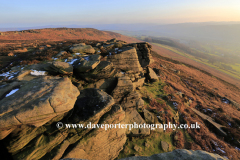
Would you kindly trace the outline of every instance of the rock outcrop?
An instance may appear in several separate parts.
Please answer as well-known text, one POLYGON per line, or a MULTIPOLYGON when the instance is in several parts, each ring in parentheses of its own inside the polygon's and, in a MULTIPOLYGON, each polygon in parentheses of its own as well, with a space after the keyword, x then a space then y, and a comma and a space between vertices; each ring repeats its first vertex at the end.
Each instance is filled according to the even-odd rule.
POLYGON ((155 122, 155 118, 156 116, 152 113, 150 112, 146 109, 143 110, 144 116, 144 118, 146 122, 150 124, 154 124, 155 122))
MULTIPOLYGON (((116 158, 121 150, 123 149, 123 145, 125 144, 126 140, 126 128, 122 129, 123 128, 108 128, 107 130, 104 128, 98 128, 82 139, 80 141, 73 150, 66 154, 65 158, 73 158, 94 159, 105 160, 107 159, 112 160, 116 158)), ((119 105, 113 105, 112 109, 104 120, 102 120, 102 124, 125 124, 125 113, 119 105)))
MULTIPOLYGON (((87 72, 81 72, 80 74, 80 71, 78 76, 79 76, 85 80, 89 82, 93 82, 97 81, 101 79, 107 79, 113 77, 113 76, 115 73, 115 69, 112 64, 111 62, 105 61, 101 61, 95 68, 90 70, 87 72)), ((79 72, 79 68, 78 66, 78 70, 79 72)))
POLYGON ((134 91, 130 92, 126 97, 125 96, 121 102, 121 105, 123 108, 125 110, 129 108, 131 108, 142 109, 144 106, 144 102, 141 97, 141 96, 138 92, 134 91))
POLYGON ((78 60, 75 64, 74 62, 74 67, 77 73, 84 73, 92 70, 96 68, 100 62, 100 55, 91 55, 89 56, 84 58, 84 60, 80 60, 78 63, 78 60))
MULTIPOLYGON (((15 93, 4 98, 0 102, 0 113, 1 131, 10 129, 15 127, 19 125, 30 125, 38 127, 43 125, 58 115, 63 114, 67 112, 73 108, 74 104, 79 93, 76 87, 72 85, 71 81, 67 78, 51 77, 44 77, 32 80, 26 83, 17 83, 10 89, 9 87, 9 92, 18 89, 15 93)), ((3 139, 6 135, 0 138, 3 139)), ((5 92, 6 95, 10 93, 5 92)))
POLYGON ((134 136, 141 135, 149 135, 150 133, 150 128, 144 128, 143 125, 148 123, 145 122, 145 121, 137 111, 137 110, 133 108, 130 108, 126 109, 126 123, 129 124, 133 124, 134 127, 134 124, 141 125, 142 125, 142 127, 136 128, 131 128, 131 130, 128 126, 127 134, 134 136))
POLYGON ((108 56, 108 61, 112 62, 114 66, 118 69, 120 69, 124 71, 126 71, 130 70, 134 72, 139 72, 143 70, 139 62, 137 52, 135 48, 131 47, 124 47, 126 48, 121 48, 122 51, 120 53, 112 55, 112 54, 108 56))
POLYGON ((149 43, 145 42, 141 43, 136 43, 138 58, 140 63, 143 68, 144 68, 150 64, 154 62, 153 58, 152 60, 151 50, 152 52, 152 47, 149 43))
POLYGON ((102 79, 94 83, 88 85, 87 87, 89 88, 93 88, 100 89, 108 93, 109 94, 111 94, 113 90, 117 85, 118 81, 118 78, 116 77, 112 77, 114 78, 102 79))
MULTIPOLYGON (((97 89, 86 89, 81 91, 81 93, 76 102, 73 111, 63 115, 58 116, 47 121, 47 123, 40 126, 35 126, 21 125, 17 128, 4 140, 9 152, 13 155, 14 159, 52 159, 56 160, 61 158, 65 153, 65 157, 74 157, 74 155, 78 157, 85 157, 90 159, 94 159, 97 157, 102 157, 102 159, 113 159, 117 157, 123 146, 126 140, 126 130, 119 127, 110 127, 105 130, 106 128, 96 127, 96 123, 103 124, 125 124, 125 113, 119 105, 114 105, 114 99, 106 93, 97 89), (57 121, 62 121, 63 124, 83 124, 84 126, 88 126, 88 129, 77 127, 70 127, 62 126, 63 128, 59 129, 55 126, 57 121), (75 148, 71 148, 71 144, 75 144, 75 148)), ((72 103, 75 104, 75 99, 72 99, 72 103)), ((59 98, 59 103, 62 103, 59 98)), ((63 99, 67 98, 62 97, 63 99)))
POLYGON ((123 160, 158 160, 175 160, 173 159, 180 160, 191 160, 189 159, 194 160, 192 159, 201 160, 226 160, 228 159, 220 156, 221 155, 210 153, 205 151, 197 150, 197 151, 182 149, 178 149, 171 152, 164 153, 158 154, 153 155, 149 157, 143 157, 139 156, 135 157, 131 157, 120 159, 123 160))
POLYGON ((133 84, 129 77, 125 76, 124 77, 120 77, 118 78, 118 82, 116 88, 113 90, 112 95, 116 102, 119 103, 121 100, 122 102, 123 97, 127 96, 128 94, 134 90, 133 84))
MULTIPOLYGON (((181 149, 185 144, 194 149, 204 146, 200 143, 202 137, 196 138, 194 142, 187 142, 182 132, 163 129, 162 123, 179 123, 183 121, 189 122, 189 115, 195 121, 198 117, 189 111, 193 111, 204 120, 212 124, 223 136, 229 136, 220 128, 224 126, 213 121, 213 119, 191 107, 200 102, 182 88, 175 87, 169 82, 172 78, 170 74, 178 75, 171 71, 177 72, 170 67, 167 73, 159 67, 157 63, 150 65, 153 61, 151 54, 151 45, 147 43, 135 43, 129 44, 123 41, 113 39, 106 42, 78 40, 73 43, 85 42, 73 45, 71 41, 60 43, 55 48, 53 43, 45 48, 46 52, 57 54, 56 50, 63 50, 54 58, 46 57, 52 61, 31 65, 21 65, 12 67, 9 73, 0 74, 4 78, 0 85, 0 137, 1 143, 13 159, 18 160, 39 160, 57 160, 62 158, 71 159, 77 158, 90 159, 111 160, 129 155, 136 155, 127 159, 200 159, 223 158, 219 156, 202 151, 174 150, 174 146, 181 149), (169 74, 170 78, 166 85, 159 80, 160 75, 169 74), (135 154, 151 155, 147 153, 158 153, 163 151, 172 153, 157 154, 150 157, 140 157, 135 154), (152 124, 157 124, 154 129, 152 124), (60 45, 65 46, 60 49, 60 45), (157 67, 153 69, 149 67, 157 67)), ((237 152, 230 152, 228 147, 221 141, 206 142, 206 147, 217 153, 227 156, 237 152)), ((186 134, 194 138, 195 134, 207 133, 201 130, 205 127, 198 130, 187 130, 186 134)), ((228 105, 238 108, 239 104, 224 97, 222 101, 228 105)), ((229 120, 229 126, 237 126, 233 121, 240 122, 236 119, 229 120)), ((239 146, 239 140, 234 143, 239 146)))

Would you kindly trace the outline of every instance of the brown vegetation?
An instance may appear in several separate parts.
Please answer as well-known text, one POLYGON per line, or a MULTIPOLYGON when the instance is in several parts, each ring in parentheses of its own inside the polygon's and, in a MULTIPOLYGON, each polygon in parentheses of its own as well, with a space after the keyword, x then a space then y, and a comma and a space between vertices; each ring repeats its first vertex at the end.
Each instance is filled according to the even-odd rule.
MULTIPOLYGON (((178 102, 177 111, 181 114, 180 119, 180 123, 186 123, 189 125, 197 122, 200 123, 200 129, 186 129, 187 132, 195 142, 188 142, 183 146, 184 139, 180 138, 175 142, 178 148, 199 149, 225 156, 231 159, 237 159, 240 157, 239 152, 235 147, 234 141, 239 140, 240 133, 239 128, 239 117, 240 111, 235 108, 232 103, 224 103, 223 98, 231 99, 240 104, 240 90, 233 85, 217 78, 208 73, 203 72, 185 64, 180 63, 170 59, 164 58, 156 53, 152 53, 155 61, 150 67, 160 69, 160 78, 168 84, 164 88, 164 90, 167 94, 167 100, 173 102, 178 102), (190 109, 192 107, 213 118, 218 123, 226 127, 225 130, 229 136, 225 137, 218 135, 218 131, 198 116, 190 109), (185 96, 181 98, 177 93, 182 92, 185 96), (180 71, 180 75, 173 71, 176 70, 180 71), (191 104, 186 102, 191 99, 191 104), (166 66, 161 68, 160 64, 166 66)), ((150 104, 156 109, 162 106, 153 100, 150 104)), ((181 137, 181 133, 177 133, 179 137, 181 137)), ((167 117, 171 117, 170 113, 167 117)))

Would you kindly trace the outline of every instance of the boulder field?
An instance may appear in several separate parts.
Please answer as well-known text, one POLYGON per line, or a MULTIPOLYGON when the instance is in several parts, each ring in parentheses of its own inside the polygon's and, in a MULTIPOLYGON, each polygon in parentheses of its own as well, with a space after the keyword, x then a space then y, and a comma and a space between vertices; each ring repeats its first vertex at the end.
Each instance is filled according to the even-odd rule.
MULTIPOLYGON (((0 140, 14 160, 40 160, 77 159, 88 159, 111 160, 116 159, 123 148, 128 136, 149 136, 153 131, 141 128, 129 130, 129 128, 115 128, 107 129, 99 127, 96 128, 66 127, 65 124, 101 125, 102 124, 128 124, 161 123, 155 114, 144 108, 144 102, 140 93, 138 92, 145 83, 159 81, 159 77, 152 68, 148 67, 153 61, 151 54, 152 49, 150 44, 144 42, 140 43, 129 44, 123 41, 113 39, 106 42, 101 42, 89 45, 83 43, 77 44, 73 44, 61 52, 51 61, 32 65, 16 67, 11 70, 18 72, 12 80, 0 83, 0 140), (71 53, 71 57, 63 58, 67 52, 71 53), (139 114, 139 110, 143 110, 143 115, 139 114)), ((225 159, 217 155, 201 151, 176 150, 171 152, 155 155, 148 157, 130 157, 122 160, 161 159, 193 159, 225 159)), ((159 134, 163 133, 162 129, 158 131, 159 134)))

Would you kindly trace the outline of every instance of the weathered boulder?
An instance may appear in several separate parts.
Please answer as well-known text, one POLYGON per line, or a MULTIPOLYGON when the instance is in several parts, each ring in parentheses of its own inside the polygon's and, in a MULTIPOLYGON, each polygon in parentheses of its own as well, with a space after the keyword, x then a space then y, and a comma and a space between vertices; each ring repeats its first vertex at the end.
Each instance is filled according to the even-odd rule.
POLYGON ((70 51, 73 53, 81 53, 94 54, 95 53, 95 49, 90 45, 87 45, 79 44, 77 45, 76 45, 70 48, 70 51))
POLYGON ((110 43, 109 45, 109 43, 105 43, 102 47, 106 50, 110 50, 114 48, 114 43, 110 43))
POLYGON ((146 42, 142 42, 144 43, 139 43, 131 44, 132 46, 136 48, 139 61, 139 62, 143 68, 144 68, 150 64, 154 62, 154 61, 151 54, 152 50, 152 46, 148 43, 146 42))
MULTIPOLYGON (((105 128, 98 128, 82 139, 80 141, 73 150, 72 150, 63 158, 80 158, 87 159, 112 160, 116 158, 121 150, 123 149, 123 145, 125 144, 126 140, 126 128, 115 127, 107 128, 103 127, 105 128)), ((125 124, 125 113, 119 105, 114 105, 109 113, 106 117, 107 118, 102 119, 102 124, 125 124)))
POLYGON ((145 81, 145 77, 144 77, 142 78, 141 78, 133 82, 133 84, 134 88, 141 87, 142 87, 145 81))
POLYGON ((44 68, 50 73, 55 74, 73 74, 73 66, 70 64, 65 62, 55 61, 54 61, 51 66, 49 66, 48 68, 44 68))
POLYGON ((86 87, 89 88, 93 88, 100 89, 110 94, 111 94, 113 90, 116 86, 118 82, 117 78, 115 77, 107 79, 102 79, 94 83, 92 83, 86 87))
POLYGON ((143 70, 139 62, 137 54, 136 49, 132 47, 124 47, 120 49, 122 50, 122 52, 118 54, 113 55, 109 55, 108 57, 108 61, 112 62, 114 66, 118 69, 125 70, 123 71, 132 70, 134 72, 139 72, 143 70))
MULTIPOLYGON (((12 154, 14 159, 18 160, 23 159, 29 160, 34 159, 49 159, 58 160, 66 153, 65 155, 79 155, 83 156, 85 152, 90 158, 105 154, 105 158, 110 157, 116 157, 123 147, 126 140, 126 135, 125 133, 126 129, 118 128, 113 128, 106 130, 99 127, 92 131, 95 128, 91 125, 102 124, 111 124, 124 123, 125 113, 120 106, 116 106, 112 107, 114 103, 114 99, 106 93, 97 89, 87 89, 81 90, 81 94, 77 100, 73 110, 62 115, 55 117, 42 126, 39 127, 22 125, 14 130, 4 141, 8 149, 8 152, 12 154), (60 122, 64 124, 83 124, 85 126, 90 125, 90 128, 86 129, 79 127, 67 127, 63 124, 63 128, 59 129, 56 126, 56 122, 60 122), (83 153, 81 146, 85 147, 83 153), (99 138, 103 140, 99 142, 99 138), (100 152, 96 152, 99 148, 100 152), (71 146, 73 143, 75 147, 71 146), (95 148, 93 150, 89 148, 95 148), (99 147, 104 146, 106 147, 99 147)), ((70 90, 68 86, 68 89, 65 88, 66 91, 70 90)))
POLYGON ((141 135, 149 135, 150 133, 150 128, 144 128, 144 123, 146 126, 146 123, 139 113, 138 113, 136 109, 132 108, 127 108, 125 112, 126 112, 126 121, 125 119, 126 124, 138 124, 139 128, 131 128, 131 131, 128 125, 127 134, 129 134, 134 136, 141 135), (139 126, 140 124, 141 126, 141 127, 139 126))
POLYGON ((105 61, 101 61, 94 69, 90 70, 87 72, 80 73, 80 71, 78 75, 82 78, 89 82, 95 82, 101 79, 105 79, 110 78, 115 74, 115 69, 112 64, 111 62, 105 61))
POLYGON ((134 150, 137 152, 141 152, 142 150, 142 148, 137 145, 134 145, 134 150))
POLYGON ((88 72, 88 71, 92 70, 97 67, 100 62, 100 55, 91 55, 89 56, 83 58, 85 59, 80 59, 75 61, 73 64, 74 67, 77 74, 82 73, 88 72))
POLYGON ((88 61, 99 61, 101 57, 101 56, 97 54, 93 55, 90 55, 86 57, 83 58, 86 59, 88 61))
POLYGON ((160 123, 159 123, 157 116, 153 113, 152 113, 146 109, 143 109, 143 112, 144 118, 146 122, 146 123, 151 124, 155 124, 157 125, 155 129, 153 129, 153 131, 161 133, 165 131, 164 130, 162 127, 158 127, 163 125, 160 123))
POLYGON ((74 112, 72 117, 76 120, 73 120, 77 122, 81 121, 85 121, 89 119, 91 117, 96 116, 100 112, 102 112, 108 110, 108 111, 110 110, 112 105, 115 103, 113 98, 105 92, 102 91, 98 89, 93 88, 89 88, 87 89, 81 90, 81 93, 77 100, 74 108, 74 112))
POLYGON ((134 91, 130 92, 126 97, 125 96, 121 102, 121 105, 125 111, 128 108, 134 108, 139 109, 144 107, 144 102, 141 97, 141 96, 138 92, 134 91))
POLYGON ((200 150, 195 151, 191 150, 182 149, 178 149, 171 152, 156 154, 149 157, 143 157, 139 156, 135 157, 129 157, 121 159, 122 160, 194 160, 192 159, 201 160, 226 160, 228 159, 217 154, 215 154, 200 150))
POLYGON ((155 122, 155 118, 156 116, 152 113, 150 112, 146 109, 143 110, 145 121, 150 124, 154 124, 155 122))
POLYGON ((149 67, 148 68, 147 72, 148 76, 148 77, 151 82, 155 82, 159 80, 159 79, 155 72, 149 67))
POLYGON ((161 141, 161 147, 164 152, 168 152, 169 146, 169 144, 167 142, 163 141, 161 141))
POLYGON ((41 126, 49 121, 55 117, 68 111, 72 109, 79 94, 78 89, 72 85, 71 81, 67 78, 51 77, 45 76, 47 77, 42 77, 26 82, 28 83, 19 82, 11 87, 14 87, 10 89, 9 88, 9 92, 15 89, 15 93, 4 98, 0 102, 0 120, 1 124, 0 129, 1 131, 6 130, 13 128, 18 125, 32 125, 36 127, 41 126))
POLYGON ((101 62, 99 61, 92 61, 84 60, 82 61, 81 61, 77 64, 74 66, 76 70, 77 73, 87 72, 95 68, 96 68, 96 66, 101 62))
POLYGON ((118 78, 118 82, 116 88, 113 90, 112 95, 115 100, 115 102, 120 103, 118 102, 122 101, 122 98, 126 96, 131 92, 134 91, 133 83, 132 82, 129 77, 125 76, 124 77, 120 77, 118 78))

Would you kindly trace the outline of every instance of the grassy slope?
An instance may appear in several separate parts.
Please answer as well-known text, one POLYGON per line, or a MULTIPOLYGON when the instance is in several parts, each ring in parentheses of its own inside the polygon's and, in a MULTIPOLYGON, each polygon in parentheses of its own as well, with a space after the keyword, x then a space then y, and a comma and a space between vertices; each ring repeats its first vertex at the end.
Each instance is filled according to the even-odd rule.
POLYGON ((236 78, 240 79, 240 65, 238 64, 233 64, 231 65, 234 70, 236 70, 236 72, 228 70, 225 70, 221 68, 216 65, 214 65, 210 63, 208 63, 208 60, 194 57, 194 56, 188 54, 175 48, 169 46, 156 43, 152 43, 158 46, 162 47, 171 51, 178 54, 193 60, 197 62, 199 62, 208 66, 214 68, 231 76, 235 78, 236 78))

